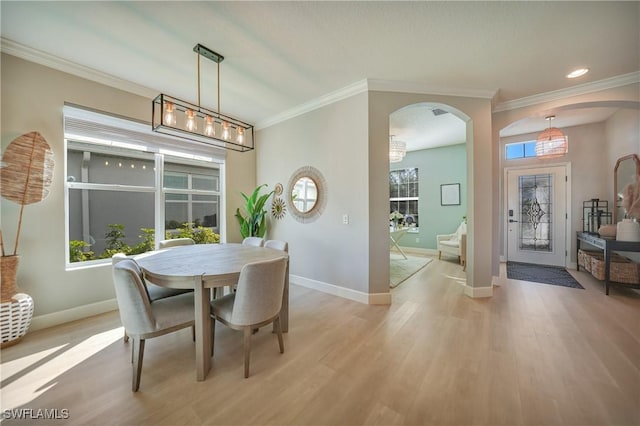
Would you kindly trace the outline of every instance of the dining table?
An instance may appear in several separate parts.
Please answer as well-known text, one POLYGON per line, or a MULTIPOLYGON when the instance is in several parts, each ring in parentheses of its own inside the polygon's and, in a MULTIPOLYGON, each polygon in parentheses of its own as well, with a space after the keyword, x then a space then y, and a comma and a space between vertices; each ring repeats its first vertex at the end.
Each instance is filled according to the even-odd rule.
POLYGON ((211 367, 211 327, 210 310, 211 290, 237 284, 243 266, 249 263, 287 257, 287 264, 283 300, 280 316, 282 331, 288 333, 289 289, 289 268, 288 255, 285 251, 262 247, 247 246, 240 244, 197 244, 193 245, 179 246, 144 253, 134 257, 143 272, 145 279, 152 283, 168 288, 194 289, 195 318, 196 372, 196 380, 201 381, 205 380, 211 367))

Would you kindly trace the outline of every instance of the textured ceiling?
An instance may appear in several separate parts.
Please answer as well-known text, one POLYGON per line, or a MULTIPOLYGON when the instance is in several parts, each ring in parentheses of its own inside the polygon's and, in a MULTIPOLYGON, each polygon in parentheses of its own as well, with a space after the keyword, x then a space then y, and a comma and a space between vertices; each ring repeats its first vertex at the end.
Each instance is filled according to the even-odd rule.
MULTIPOLYGON (((196 101, 196 54, 191 50, 198 42, 226 56, 221 68, 221 111, 257 124, 306 102, 365 79, 374 79, 416 83, 442 88, 496 91, 495 104, 639 71, 640 67, 640 2, 255 2, 15 2, 3 0, 0 4, 2 38, 161 92, 196 101), (567 80, 564 74, 579 66, 591 67, 591 72, 578 80, 567 80)), ((202 63, 202 105, 216 106, 216 80, 215 63, 202 63)))

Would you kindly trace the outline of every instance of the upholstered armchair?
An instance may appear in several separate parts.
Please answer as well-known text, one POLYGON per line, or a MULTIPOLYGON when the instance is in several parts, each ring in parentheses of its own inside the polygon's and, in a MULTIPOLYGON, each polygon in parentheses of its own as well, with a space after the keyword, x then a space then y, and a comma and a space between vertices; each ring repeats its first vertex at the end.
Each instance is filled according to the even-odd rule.
POLYGON ((442 253, 457 256, 459 262, 463 267, 464 271, 466 268, 466 235, 467 231, 466 224, 463 220, 457 229, 455 233, 438 235, 436 237, 437 241, 438 259, 441 259, 442 253))

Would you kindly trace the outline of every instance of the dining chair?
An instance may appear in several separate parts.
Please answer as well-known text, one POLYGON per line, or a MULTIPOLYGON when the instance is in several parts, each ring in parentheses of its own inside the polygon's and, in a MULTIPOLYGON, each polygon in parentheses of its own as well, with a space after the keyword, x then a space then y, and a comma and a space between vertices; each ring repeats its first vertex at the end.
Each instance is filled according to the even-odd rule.
POLYGON ((266 240, 264 244, 264 247, 279 250, 286 252, 288 252, 288 243, 284 241, 276 240, 266 240))
MULTIPOLYGON (((194 291, 191 289, 179 289, 160 286, 147 281, 144 277, 139 267, 138 266, 139 275, 144 287, 149 300, 152 303, 158 300, 191 292, 194 291)), ((131 260, 135 263, 133 259, 128 257, 123 253, 117 253, 112 256, 112 265, 115 265, 121 261, 127 259, 131 260)), ((124 338, 124 343, 128 342, 129 338, 125 327, 124 338)), ((195 327, 193 331, 195 337, 195 327)))
POLYGON ((212 333, 212 355, 215 336, 215 324, 216 320, 235 330, 242 330, 244 337, 244 377, 249 378, 249 372, 252 330, 274 322, 278 338, 280 353, 284 353, 284 346, 280 321, 280 314, 285 283, 285 273, 288 260, 285 256, 277 259, 246 264, 241 270, 236 292, 211 301, 212 333))
POLYGON ((259 247, 263 247, 264 243, 264 239, 259 237, 247 237, 243 239, 242 245, 259 247))
POLYGON ((124 259, 114 264, 112 274, 121 321, 128 335, 133 341, 132 391, 137 392, 139 388, 145 343, 147 339, 153 338, 185 328, 194 326, 195 321, 193 293, 187 293, 157 300, 152 303, 149 298, 137 263, 131 259, 124 259))
POLYGON ((178 246, 190 245, 194 245, 195 243, 194 239, 188 238, 174 238, 176 239, 161 240, 158 244, 158 248, 161 249, 178 246))

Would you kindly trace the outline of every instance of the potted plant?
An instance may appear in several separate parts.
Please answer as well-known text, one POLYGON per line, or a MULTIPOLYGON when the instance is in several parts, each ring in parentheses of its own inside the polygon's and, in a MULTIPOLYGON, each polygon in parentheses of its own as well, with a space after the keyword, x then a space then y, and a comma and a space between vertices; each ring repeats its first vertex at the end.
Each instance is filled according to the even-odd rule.
POLYGON ((264 207, 268 199, 275 191, 260 195, 262 188, 267 186, 266 183, 255 188, 252 194, 248 197, 245 193, 241 193, 245 201, 245 214, 241 213, 240 208, 238 208, 235 215, 240 225, 240 232, 243 238, 254 236, 263 238, 266 233, 266 219, 267 211, 264 207))
POLYGON ((6 149, 3 155, 0 171, 0 196, 20 205, 20 210, 15 240, 12 254, 7 254, 1 228, 0 232, 0 286, 1 290, 0 305, 1 347, 4 347, 18 342, 26 333, 30 325, 33 314, 33 301, 30 296, 19 292, 16 281, 19 258, 17 254, 21 229, 24 206, 42 201, 48 196, 53 177, 54 161, 53 151, 40 133, 35 131, 22 135, 12 141, 6 149))

